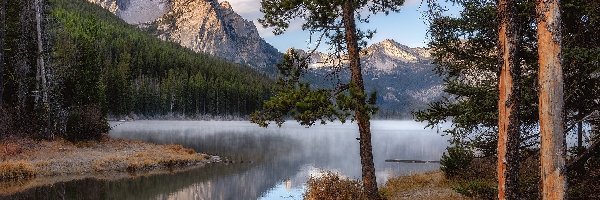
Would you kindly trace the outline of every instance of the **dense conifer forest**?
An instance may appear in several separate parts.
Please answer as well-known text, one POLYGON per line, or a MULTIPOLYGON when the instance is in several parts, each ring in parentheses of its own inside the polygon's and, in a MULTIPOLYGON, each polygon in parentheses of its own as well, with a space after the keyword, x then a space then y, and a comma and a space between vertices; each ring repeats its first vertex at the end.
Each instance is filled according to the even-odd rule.
POLYGON ((44 137, 52 136, 56 133, 70 132, 69 124, 82 124, 68 121, 85 120, 80 116, 97 112, 91 121, 104 121, 105 116, 120 118, 131 115, 149 117, 178 115, 189 117, 225 115, 243 116, 255 110, 269 96, 271 80, 247 67, 188 50, 174 43, 160 40, 126 23, 111 13, 95 5, 82 0, 51 0, 42 2, 39 9, 42 19, 39 23, 35 21, 37 1, 4 1, 2 17, 3 50, 0 55, 2 63, 2 112, 6 114, 3 133, 14 132, 21 134, 39 134, 44 137), (35 38, 38 30, 41 34, 41 39, 35 38), (26 126, 17 125, 24 122, 31 123, 26 126))

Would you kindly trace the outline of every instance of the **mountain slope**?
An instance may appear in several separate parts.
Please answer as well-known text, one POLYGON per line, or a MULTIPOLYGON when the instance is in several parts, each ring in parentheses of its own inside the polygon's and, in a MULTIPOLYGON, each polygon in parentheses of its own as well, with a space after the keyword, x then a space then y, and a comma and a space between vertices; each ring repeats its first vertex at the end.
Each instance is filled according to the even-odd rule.
MULTIPOLYGON (((152 13, 165 13, 160 17, 150 23, 141 26, 162 39, 172 41, 198 52, 204 52, 224 58, 239 63, 247 63, 262 72, 273 75, 277 73, 275 66, 281 59, 281 54, 262 39, 253 23, 242 18, 232 10, 228 2, 219 3, 215 0, 170 0, 165 10, 156 9, 146 11, 152 13)), ((382 115, 401 115, 408 118, 411 111, 422 108, 428 103, 439 98, 442 94, 441 79, 433 71, 433 67, 430 63, 430 56, 427 50, 422 48, 411 48, 391 40, 384 40, 363 50, 362 57, 365 83, 368 90, 378 92, 378 100, 382 115)), ((337 77, 347 82, 349 72, 345 71, 337 76, 332 76, 331 62, 340 62, 332 59, 326 53, 316 52, 311 55, 312 61, 310 72, 305 78, 315 86, 330 86, 335 84, 337 77)), ((127 19, 122 13, 137 13, 130 10, 143 7, 151 7, 152 2, 162 0, 154 0, 144 4, 137 2, 142 0, 88 0, 104 6, 118 15, 122 18, 127 19)))
MULTIPOLYGON (((376 91, 378 96, 377 103, 380 108, 379 117, 401 117, 406 118, 411 117, 411 112, 416 110, 425 108, 428 103, 436 100, 442 97, 443 91, 442 78, 433 72, 434 67, 431 63, 429 54, 427 50, 422 48, 411 48, 391 40, 384 40, 384 41, 374 44, 364 49, 361 53, 361 58, 363 69, 363 76, 365 83, 365 88, 369 91, 376 91)), ((336 84, 338 78, 346 82, 349 80, 349 71, 346 69, 341 69, 341 73, 334 75, 331 67, 331 63, 340 62, 330 59, 326 53, 316 52, 311 55, 312 63, 305 79, 317 87, 330 87, 336 84)))
POLYGON ((236 64, 202 53, 197 53, 173 43, 163 41, 126 23, 112 14, 96 5, 81 0, 50 0, 51 8, 51 16, 55 21, 53 27, 52 55, 53 69, 56 73, 53 77, 58 77, 60 85, 56 87, 57 95, 62 98, 60 102, 66 107, 85 105, 99 105, 111 115, 126 115, 133 114, 147 116, 180 115, 188 117, 196 117, 206 115, 243 115, 248 114, 260 106, 269 93, 271 81, 248 67, 236 64))
POLYGON ((254 69, 271 74, 275 73, 276 65, 281 59, 281 53, 261 38, 254 24, 250 21, 244 19, 232 9, 228 2, 219 3, 215 0, 172 0, 168 1, 160 0, 87 0, 105 8, 132 24, 147 22, 149 23, 139 25, 164 40, 172 41, 197 52, 202 52, 229 60, 237 63, 251 65, 254 69))

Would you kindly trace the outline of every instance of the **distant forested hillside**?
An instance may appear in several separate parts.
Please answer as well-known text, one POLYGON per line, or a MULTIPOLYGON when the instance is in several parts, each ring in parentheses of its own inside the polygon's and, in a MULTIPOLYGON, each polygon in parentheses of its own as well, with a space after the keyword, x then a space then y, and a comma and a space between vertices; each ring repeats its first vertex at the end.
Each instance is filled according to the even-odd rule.
POLYGON ((176 44, 161 41, 125 23, 110 13, 96 6, 80 0, 51 0, 52 16, 57 20, 54 54, 56 64, 66 66, 79 60, 82 68, 72 67, 78 76, 72 77, 72 84, 86 83, 86 79, 92 84, 81 88, 95 88, 97 95, 86 89, 77 92, 77 86, 67 87, 73 98, 67 98, 66 104, 85 103, 87 96, 100 96, 99 102, 108 113, 120 115, 132 112, 149 115, 173 112, 189 115, 204 114, 246 114, 254 110, 268 94, 266 78, 253 71, 248 67, 234 64, 202 54, 198 54, 176 44))
POLYGON ((95 5, 82 0, 29 0, 25 1, 3 1, 2 22, 2 35, 0 57, 2 65, 2 111, 11 115, 2 124, 14 124, 20 121, 37 121, 35 130, 22 130, 26 132, 45 132, 64 131, 71 115, 95 108, 104 115, 123 116, 131 114, 150 116, 168 115, 172 114, 189 116, 212 115, 245 115, 255 110, 270 93, 270 80, 245 66, 230 63, 220 59, 188 50, 176 44, 162 41, 126 23, 111 13, 95 5), (35 19, 37 2, 40 2, 42 20, 37 23, 35 19), (41 29, 41 40, 36 38, 36 33, 41 29))

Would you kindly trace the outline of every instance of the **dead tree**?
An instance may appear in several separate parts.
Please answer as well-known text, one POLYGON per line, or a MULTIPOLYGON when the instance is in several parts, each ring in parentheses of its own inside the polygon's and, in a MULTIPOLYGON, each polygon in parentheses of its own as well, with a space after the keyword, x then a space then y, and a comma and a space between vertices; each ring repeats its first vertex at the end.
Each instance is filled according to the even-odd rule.
POLYGON ((561 55, 561 26, 559 0, 536 0, 539 69, 539 109, 541 140, 540 159, 541 157, 541 186, 543 199, 566 199, 566 188, 567 190, 565 161, 566 149, 564 137, 563 110, 564 104, 563 77, 561 55))
POLYGON ((519 108, 519 89, 518 85, 519 69, 517 58, 517 47, 518 39, 515 26, 515 17, 516 5, 514 0, 500 0, 497 7, 499 19, 498 36, 498 52, 500 72, 499 83, 499 97, 498 106, 499 110, 498 129, 499 129, 497 154, 498 154, 497 168, 498 184, 498 198, 502 200, 505 199, 519 199, 518 186, 519 166, 520 125, 518 116, 519 108))

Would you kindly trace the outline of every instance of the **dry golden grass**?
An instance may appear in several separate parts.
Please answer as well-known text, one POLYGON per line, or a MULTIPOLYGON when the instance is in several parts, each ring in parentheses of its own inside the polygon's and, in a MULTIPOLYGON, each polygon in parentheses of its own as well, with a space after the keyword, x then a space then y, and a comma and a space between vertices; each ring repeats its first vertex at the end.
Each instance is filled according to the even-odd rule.
POLYGON ((188 166, 205 162, 209 156, 197 153, 192 149, 186 148, 180 145, 158 145, 135 141, 129 141, 105 138, 100 141, 92 142, 81 142, 73 143, 65 140, 43 141, 36 141, 16 138, 0 141, 0 176, 5 177, 25 177, 30 175, 25 170, 31 170, 35 175, 46 176, 88 173, 100 173, 109 171, 122 172, 138 172, 159 169, 170 169, 174 167, 188 166))
POLYGON ((457 193, 451 189, 451 185, 442 172, 438 171, 432 172, 398 177, 388 180, 385 185, 381 190, 382 194, 388 199, 412 199, 429 200, 446 199, 450 200, 454 199, 458 200, 465 199, 470 199, 457 193))
POLYGON ((6 161, 1 163, 0 164, 0 181, 21 180, 30 178, 35 176, 36 175, 36 171, 34 167, 28 162, 26 161, 6 161))
POLYGON ((192 149, 186 148, 180 145, 159 145, 141 142, 105 138, 95 142, 79 142, 75 143, 64 140, 41 141, 19 138, 9 138, 0 141, 0 196, 12 194, 32 188, 55 183, 91 177, 98 178, 119 178, 164 173, 185 169, 189 166, 200 166, 211 161, 208 155, 197 153, 192 149))

